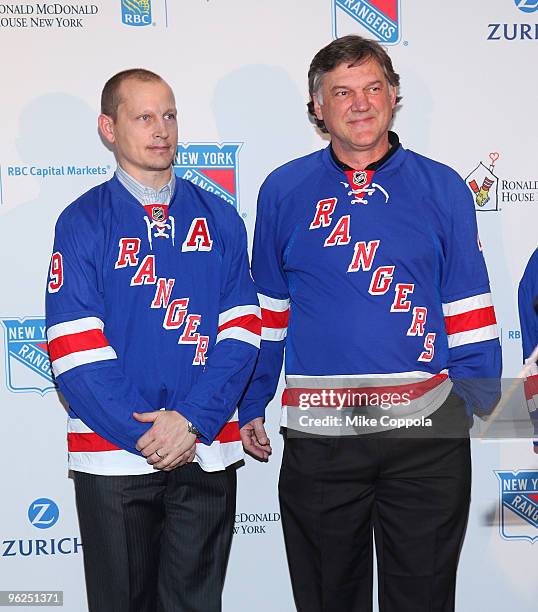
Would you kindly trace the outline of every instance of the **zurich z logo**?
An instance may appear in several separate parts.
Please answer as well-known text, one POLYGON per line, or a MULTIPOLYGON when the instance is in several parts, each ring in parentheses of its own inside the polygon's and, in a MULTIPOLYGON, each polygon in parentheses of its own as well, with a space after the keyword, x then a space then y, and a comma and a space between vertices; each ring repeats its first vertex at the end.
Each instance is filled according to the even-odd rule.
POLYGON ((500 484, 499 501, 499 522, 501 536, 505 539, 526 540, 532 543, 538 540, 538 471, 519 471, 515 472, 505 471, 495 471, 500 484))
POLYGON ((122 14, 122 23, 131 26, 146 26, 151 25, 152 21, 151 8, 151 0, 121 0, 122 14))
POLYGON ((369 37, 373 36, 383 44, 396 44, 400 39, 400 0, 332 0, 333 10, 333 37, 337 38, 344 35, 361 33, 369 37), (365 32, 359 32, 361 28, 365 32))
POLYGON ((538 11, 538 0, 514 0, 517 7, 523 12, 530 13, 538 11))
POLYGON ((59 515, 59 508, 55 502, 47 498, 39 498, 30 504, 28 511, 28 519, 32 525, 40 529, 46 529, 52 527, 58 521, 59 515))
POLYGON ((42 395, 54 390, 56 386, 52 376, 51 366, 47 348, 45 318, 29 318, 25 319, 7 318, 1 320, 5 331, 5 362, 7 386, 11 392, 35 392, 42 395))

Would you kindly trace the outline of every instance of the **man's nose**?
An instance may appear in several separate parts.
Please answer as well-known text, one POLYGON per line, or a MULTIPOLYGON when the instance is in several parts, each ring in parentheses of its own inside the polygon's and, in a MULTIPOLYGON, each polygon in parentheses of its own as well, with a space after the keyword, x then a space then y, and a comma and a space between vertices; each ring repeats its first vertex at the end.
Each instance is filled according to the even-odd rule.
POLYGON ((167 139, 169 136, 169 131, 167 121, 163 118, 161 118, 156 120, 155 126, 155 130, 154 135, 160 138, 167 139))
POLYGON ((359 91, 354 93, 352 101, 352 111, 363 112, 368 110, 370 106, 369 99, 366 93, 361 91, 359 91))

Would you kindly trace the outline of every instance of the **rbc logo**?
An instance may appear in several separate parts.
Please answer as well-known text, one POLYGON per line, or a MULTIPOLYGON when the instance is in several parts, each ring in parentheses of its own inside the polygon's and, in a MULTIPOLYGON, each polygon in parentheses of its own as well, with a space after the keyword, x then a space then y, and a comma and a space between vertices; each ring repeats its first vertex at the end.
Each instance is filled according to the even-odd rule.
POLYGON ((47 498, 39 498, 30 504, 28 511, 28 519, 32 525, 40 529, 47 529, 53 526, 58 521, 59 515, 59 509, 55 502, 47 498))
POLYGON ((517 7, 523 12, 530 13, 538 11, 538 0, 514 0, 517 7))
POLYGON ((144 26, 151 25, 152 21, 151 8, 151 0, 121 0, 122 10, 122 23, 129 26, 144 26))

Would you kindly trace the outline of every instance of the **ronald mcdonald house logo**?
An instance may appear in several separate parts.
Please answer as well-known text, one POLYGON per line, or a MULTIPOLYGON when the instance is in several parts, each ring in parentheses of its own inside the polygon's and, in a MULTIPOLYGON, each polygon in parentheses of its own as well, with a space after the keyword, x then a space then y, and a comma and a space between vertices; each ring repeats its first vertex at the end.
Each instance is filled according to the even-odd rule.
POLYGON ((51 366, 47 347, 45 318, 40 317, 32 318, 6 318, 2 319, 5 337, 5 361, 6 383, 9 390, 16 393, 27 392, 33 392, 43 395, 48 392, 55 390, 56 386, 52 376, 51 366))
POLYGON ((337 38, 349 34, 360 34, 370 38, 374 37, 382 43, 388 45, 398 43, 401 37, 400 26, 400 0, 332 0, 333 37, 337 38))
POLYGON ((478 164, 470 173, 465 180, 473 195, 476 211, 500 211, 505 206, 522 206, 535 204, 538 200, 538 180, 529 178, 517 179, 500 178, 497 173, 496 164, 501 157, 500 152, 489 152, 489 162, 481 159, 478 164))
POLYGON ((175 172, 178 177, 185 179, 218 196, 233 206, 238 208, 239 177, 238 172, 238 153, 243 143, 179 143, 174 167, 175 172))
POLYGON ((526 540, 534 544, 538 539, 538 471, 521 470, 516 472, 508 471, 495 471, 499 484, 499 524, 501 538, 508 540, 526 540))

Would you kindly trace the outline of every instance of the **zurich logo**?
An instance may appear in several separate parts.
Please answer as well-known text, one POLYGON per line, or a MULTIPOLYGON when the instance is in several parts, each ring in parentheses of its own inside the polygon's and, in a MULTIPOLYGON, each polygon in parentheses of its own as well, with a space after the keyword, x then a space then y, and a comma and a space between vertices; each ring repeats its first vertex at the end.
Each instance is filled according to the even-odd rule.
POLYGON ((522 11, 528 13, 530 13, 538 11, 538 0, 514 0, 516 7, 522 11))
POLYGON ((39 498, 31 503, 28 509, 28 519, 32 525, 40 529, 47 529, 53 526, 58 521, 59 515, 59 508, 55 502, 47 498, 39 498))

